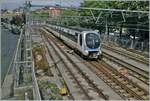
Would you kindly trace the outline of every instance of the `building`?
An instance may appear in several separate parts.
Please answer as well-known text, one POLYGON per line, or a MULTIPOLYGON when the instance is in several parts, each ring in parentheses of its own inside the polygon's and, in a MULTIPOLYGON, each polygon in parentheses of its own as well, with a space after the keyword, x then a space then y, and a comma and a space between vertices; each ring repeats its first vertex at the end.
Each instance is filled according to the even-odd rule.
POLYGON ((49 15, 49 17, 58 17, 61 13, 62 10, 58 7, 43 7, 45 8, 35 10, 34 12, 39 14, 42 13, 48 13, 49 15))
POLYGON ((60 8, 56 7, 50 7, 49 9, 49 13, 50 17, 56 17, 60 16, 62 10, 60 8))

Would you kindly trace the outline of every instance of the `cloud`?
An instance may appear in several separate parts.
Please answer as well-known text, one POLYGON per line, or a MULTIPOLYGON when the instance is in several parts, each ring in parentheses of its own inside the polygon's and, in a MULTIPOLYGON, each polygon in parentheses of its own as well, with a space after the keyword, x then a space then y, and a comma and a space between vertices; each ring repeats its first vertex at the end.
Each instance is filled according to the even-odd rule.
MULTIPOLYGON (((38 5, 52 5, 61 4, 63 6, 78 6, 76 7, 80 6, 80 3, 84 1, 82 0, 30 0, 31 2, 31 4, 38 5)), ((18 7, 23 5, 24 4, 26 0, 3 0, 2 3, 2 9, 6 8, 9 9, 13 9, 18 8, 18 7)))
POLYGON ((2 3, 16 3, 25 2, 27 0, 2 0, 2 3))

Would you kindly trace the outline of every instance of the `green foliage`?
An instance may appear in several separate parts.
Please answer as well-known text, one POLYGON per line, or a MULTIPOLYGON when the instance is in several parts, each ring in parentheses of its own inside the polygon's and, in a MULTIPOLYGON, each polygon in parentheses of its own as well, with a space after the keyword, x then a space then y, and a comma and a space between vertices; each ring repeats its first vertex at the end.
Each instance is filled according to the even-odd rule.
POLYGON ((48 89, 49 87, 51 89, 51 93, 50 96, 51 94, 51 99, 54 100, 62 100, 62 98, 59 94, 59 89, 56 84, 52 83, 49 83, 48 85, 48 89))
POLYGON ((64 25, 71 26, 75 26, 79 23, 76 22, 78 22, 78 18, 72 18, 70 17, 77 16, 78 16, 79 13, 78 10, 70 9, 65 9, 67 10, 63 10, 63 12, 61 14, 61 19, 63 19, 62 24, 64 25), (67 17, 69 18, 66 18, 67 17))
POLYGON ((49 17, 49 13, 33 13, 30 15, 37 17, 49 17))
MULTIPOLYGON (((133 34, 133 32, 139 33, 135 30, 137 29, 135 28, 142 29, 138 32, 142 32, 144 31, 140 31, 144 29, 147 30, 149 30, 148 26, 149 26, 148 18, 148 14, 136 13, 132 13, 126 12, 128 13, 123 13, 125 18, 125 22, 124 20, 121 12, 114 12, 106 11, 102 11, 101 17, 98 24, 97 23, 96 25, 94 20, 85 21, 81 22, 81 26, 95 28, 101 29, 105 30, 105 28, 101 28, 102 26, 105 27, 106 23, 106 19, 108 23, 107 22, 108 27, 112 27, 113 26, 117 29, 121 27, 121 28, 123 27, 131 29, 129 30, 129 33, 133 34), (134 29, 132 29, 129 28, 133 28, 134 29)), ((81 7, 95 8, 112 9, 117 9, 132 10, 149 11, 149 1, 139 1, 135 0, 137 1, 84 1, 84 3, 82 3, 81 7)), ((89 10, 80 10, 80 14, 83 16, 92 16, 89 10)), ((93 10, 93 13, 95 17, 98 17, 99 12, 93 10)), ((148 35, 148 32, 147 33, 148 35)))
POLYGON ((25 22, 23 17, 21 16, 13 16, 11 21, 9 22, 12 24, 16 25, 17 26, 21 26, 23 22, 24 23, 25 22))
MULTIPOLYGON (((143 33, 148 34, 149 27, 149 23, 148 14, 143 13, 139 13, 123 12, 123 15, 122 12, 108 11, 104 11, 92 10, 93 13, 95 17, 98 17, 99 13, 102 12, 99 20, 97 24, 96 22, 95 24, 96 20, 94 20, 90 11, 90 10, 81 9, 79 10, 71 9, 67 9, 63 11, 61 17, 62 17, 61 21, 63 25, 72 26, 76 26, 78 25, 82 27, 99 29, 102 32, 104 32, 106 28, 106 23, 110 30, 116 29, 121 31, 122 28, 127 28, 127 29, 128 31, 129 33, 133 34, 133 32, 140 33, 145 32, 143 33), (78 17, 72 18, 65 18, 65 16, 80 16, 91 16, 87 18, 83 17, 77 18, 78 17), (135 31, 139 28, 139 32, 135 31), (128 29, 132 29, 130 30, 128 30, 128 29), (125 17, 125 21, 124 19, 125 17), (146 30, 148 31, 145 31, 146 30)), ((112 9, 129 10, 134 10, 139 11, 137 10, 144 11, 149 11, 149 1, 137 1, 139 0, 133 1, 104 1, 100 0, 102 1, 84 1, 81 5, 81 7, 94 8, 112 9)))
POLYGON ((70 16, 74 16, 78 15, 78 11, 76 10, 71 9, 67 9, 63 11, 61 15, 63 16, 67 16, 65 15, 70 16))
POLYGON ((84 4, 83 2, 81 6, 84 7, 94 7, 97 8, 95 7, 101 8, 103 8, 108 9, 106 8, 113 9, 121 9, 136 10, 141 10, 148 11, 149 9, 149 1, 121 1, 117 0, 119 1, 85 1, 84 4))

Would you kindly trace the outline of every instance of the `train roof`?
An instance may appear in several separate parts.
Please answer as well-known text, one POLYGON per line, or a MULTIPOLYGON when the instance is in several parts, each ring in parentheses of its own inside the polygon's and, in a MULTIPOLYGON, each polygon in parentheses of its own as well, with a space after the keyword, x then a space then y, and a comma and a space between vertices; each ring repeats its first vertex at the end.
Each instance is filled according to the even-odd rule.
POLYGON ((94 31, 91 29, 89 29, 76 26, 70 26, 72 27, 68 27, 71 29, 81 31, 79 32, 86 31, 94 31))
MULTIPOLYGON (((97 30, 92 29, 88 28, 85 28, 77 26, 64 26, 66 25, 62 26, 62 25, 58 27, 60 27, 69 28, 67 29, 73 30, 79 32, 88 31, 92 31, 90 32, 96 31, 98 33, 100 32, 97 30)), ((56 24, 55 26, 57 26, 56 24)))
POLYGON ((80 32, 85 31, 93 31, 93 29, 90 29, 77 26, 68 26, 70 27, 66 26, 60 26, 63 27, 68 28, 74 30, 76 30, 80 32))

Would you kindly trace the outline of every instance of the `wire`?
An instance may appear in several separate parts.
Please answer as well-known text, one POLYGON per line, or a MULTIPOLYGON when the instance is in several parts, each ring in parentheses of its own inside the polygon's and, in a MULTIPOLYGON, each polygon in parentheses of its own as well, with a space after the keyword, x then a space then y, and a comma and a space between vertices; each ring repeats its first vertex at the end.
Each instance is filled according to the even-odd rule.
MULTIPOLYGON (((107 11, 118 12, 126 12, 139 13, 144 13, 149 14, 149 12, 147 11, 143 11, 131 10, 117 9, 108 9, 100 8, 96 8, 82 7, 68 7, 62 6, 59 8, 64 9, 77 9, 90 10, 96 10, 101 11, 99 10, 103 11, 107 11)), ((54 7, 56 6, 50 5, 35 5, 31 4, 31 7, 44 7, 47 6, 54 7)))
MULTIPOLYGON (((134 29, 138 30, 136 29, 144 31, 149 31, 149 29, 145 29, 137 28, 130 28, 122 26, 124 27, 121 28, 133 29, 134 29)), ((117 27, 118 26, 110 25, 112 26, 108 25, 108 27, 115 28, 113 27, 117 27)), ((104 25, 99 25, 104 27, 106 26, 104 25)))

